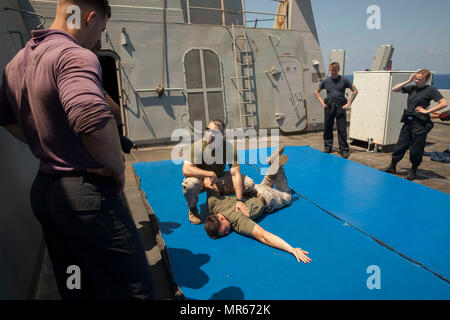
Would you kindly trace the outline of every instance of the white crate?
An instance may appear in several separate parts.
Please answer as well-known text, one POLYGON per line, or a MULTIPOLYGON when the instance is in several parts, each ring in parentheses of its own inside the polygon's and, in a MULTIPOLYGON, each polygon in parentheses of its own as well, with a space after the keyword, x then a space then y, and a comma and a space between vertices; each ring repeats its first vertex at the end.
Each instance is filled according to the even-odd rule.
POLYGON ((349 134, 350 139, 365 141, 372 139, 373 143, 380 145, 391 145, 396 143, 402 126, 400 120, 407 103, 407 94, 393 92, 391 88, 397 84, 408 80, 410 76, 414 71, 359 71, 353 73, 353 83, 359 92, 351 107, 351 116, 349 134))

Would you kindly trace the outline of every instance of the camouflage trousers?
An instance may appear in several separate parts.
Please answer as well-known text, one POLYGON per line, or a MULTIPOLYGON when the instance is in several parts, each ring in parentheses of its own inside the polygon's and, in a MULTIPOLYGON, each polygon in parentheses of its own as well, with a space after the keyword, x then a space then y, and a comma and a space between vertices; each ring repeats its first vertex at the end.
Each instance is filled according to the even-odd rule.
MULTIPOLYGON (((187 177, 182 181, 183 192, 188 208, 195 208, 197 204, 199 198, 199 194, 205 191, 203 179, 195 177, 187 177)), ((235 194, 231 174, 230 172, 226 172, 223 176, 218 179, 217 185, 219 192, 223 195, 228 195, 235 194)), ((255 190, 254 188, 255 184, 252 179, 245 175, 241 174, 243 185, 243 194, 254 194, 255 190)))
POLYGON ((254 187, 257 192, 258 196, 262 196, 266 203, 264 210, 269 213, 282 208, 291 204, 292 200, 292 195, 288 186, 287 179, 283 168, 280 168, 276 176, 271 179, 267 179, 268 176, 265 177, 262 182, 254 187), (273 188, 274 184, 276 185, 277 189, 273 188))

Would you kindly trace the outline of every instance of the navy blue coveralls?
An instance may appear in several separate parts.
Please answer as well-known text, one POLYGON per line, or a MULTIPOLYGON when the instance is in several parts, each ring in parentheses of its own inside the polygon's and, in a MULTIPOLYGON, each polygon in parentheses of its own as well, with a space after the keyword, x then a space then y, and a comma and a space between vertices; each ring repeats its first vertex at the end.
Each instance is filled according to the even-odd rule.
POLYGON ((421 88, 415 85, 410 86, 406 86, 402 88, 402 93, 408 93, 407 106, 401 121, 404 123, 399 136, 398 141, 394 149, 392 156, 392 160, 393 164, 397 164, 401 160, 409 147, 410 150, 410 159, 413 168, 417 168, 422 161, 426 140, 427 134, 433 126, 429 116, 421 113, 415 112, 415 108, 420 106, 426 109, 429 107, 431 99, 437 102, 443 98, 440 92, 434 87, 427 85, 421 88))
POLYGON ((337 132, 339 143, 339 149, 341 153, 344 151, 348 152, 349 148, 347 141, 347 126, 346 111, 342 107, 347 103, 347 99, 345 97, 345 90, 348 88, 353 88, 351 82, 347 79, 341 76, 335 79, 329 78, 325 79, 319 86, 319 91, 323 89, 327 89, 327 97, 324 101, 327 106, 324 109, 324 130, 323 137, 325 150, 331 151, 333 144, 333 131, 334 119, 336 119, 337 132))

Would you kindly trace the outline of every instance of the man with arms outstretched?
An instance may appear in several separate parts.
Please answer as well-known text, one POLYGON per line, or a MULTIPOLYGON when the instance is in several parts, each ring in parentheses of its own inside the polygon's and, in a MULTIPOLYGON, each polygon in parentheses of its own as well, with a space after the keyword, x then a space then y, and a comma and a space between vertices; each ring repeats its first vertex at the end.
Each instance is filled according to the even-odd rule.
MULTIPOLYGON (((312 260, 306 255, 310 254, 300 248, 294 248, 283 239, 265 230, 254 221, 264 213, 270 213, 276 210, 284 207, 290 205, 292 198, 285 174, 283 167, 277 170, 270 170, 268 171, 276 174, 267 174, 261 183, 255 185, 256 195, 243 198, 249 212, 249 217, 239 212, 235 212, 233 208, 236 201, 235 197, 226 196, 222 195, 216 187, 212 185, 208 178, 204 180, 208 196, 208 207, 211 214, 206 218, 204 227, 206 232, 211 238, 216 239, 227 235, 233 230, 240 234, 253 238, 267 245, 290 253, 300 262, 308 263, 312 260), (275 184, 277 189, 272 188, 275 184)), ((281 154, 278 166, 282 166, 287 160, 287 156, 281 154)))

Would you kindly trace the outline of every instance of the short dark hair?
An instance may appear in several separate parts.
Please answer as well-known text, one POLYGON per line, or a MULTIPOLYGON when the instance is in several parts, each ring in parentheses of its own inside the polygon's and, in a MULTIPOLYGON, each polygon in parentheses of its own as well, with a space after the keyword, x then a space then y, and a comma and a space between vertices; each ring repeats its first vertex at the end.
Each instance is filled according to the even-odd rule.
POLYGON ((72 3, 76 5, 81 5, 83 4, 92 6, 97 9, 109 18, 111 18, 111 8, 108 0, 58 0, 63 3, 67 3, 68 2, 72 3))
POLYGON ((225 124, 222 120, 218 119, 213 119, 208 122, 208 126, 211 122, 212 123, 220 128, 220 131, 222 131, 222 134, 225 130, 225 126, 226 128, 225 124))
POLYGON ((219 238, 219 231, 221 224, 216 214, 213 215, 208 215, 210 216, 206 217, 204 225, 205 230, 209 237, 215 239, 219 238))
POLYGON ((334 68, 338 67, 336 68, 340 69, 340 64, 337 62, 332 62, 331 64, 330 62, 329 68, 334 68))

